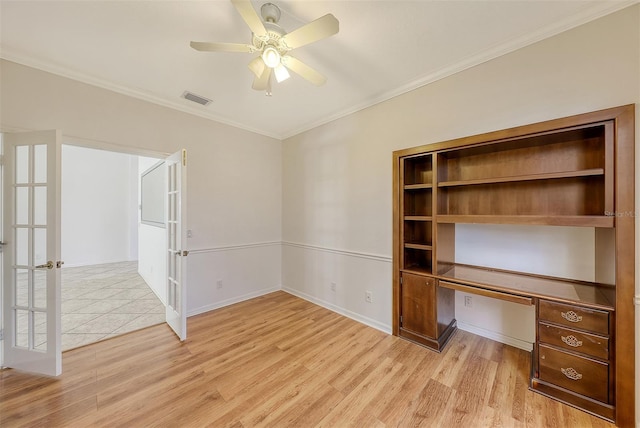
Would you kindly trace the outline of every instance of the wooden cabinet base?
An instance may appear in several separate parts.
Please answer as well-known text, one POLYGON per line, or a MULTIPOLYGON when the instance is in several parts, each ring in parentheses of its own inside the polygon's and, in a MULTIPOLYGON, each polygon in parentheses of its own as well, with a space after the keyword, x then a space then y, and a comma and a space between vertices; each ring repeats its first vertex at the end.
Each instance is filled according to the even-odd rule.
POLYGON ((434 339, 413 333, 413 332, 406 330, 401 327, 399 330, 399 336, 403 338, 436 351, 440 353, 457 329, 457 323, 455 318, 447 327, 438 339, 434 339))
POLYGON ((546 382, 532 376, 530 383, 530 390, 549 397, 609 421, 614 423, 615 417, 615 407, 602 403, 577 394, 569 390, 546 382))

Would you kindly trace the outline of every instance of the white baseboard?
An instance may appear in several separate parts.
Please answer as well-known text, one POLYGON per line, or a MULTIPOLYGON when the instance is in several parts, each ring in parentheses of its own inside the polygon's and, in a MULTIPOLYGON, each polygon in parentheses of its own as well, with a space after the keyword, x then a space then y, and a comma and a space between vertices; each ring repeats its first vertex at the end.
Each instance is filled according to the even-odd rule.
POLYGON ((187 312, 187 317, 189 317, 207 312, 224 307, 247 300, 265 295, 273 292, 281 290, 281 287, 274 287, 272 288, 264 289, 260 290, 240 296, 235 297, 211 304, 193 309, 187 312))
POLYGON ((531 352, 533 348, 533 343, 512 337, 493 331, 487 330, 477 326, 476 326, 459 321, 457 323, 459 329, 484 337, 494 340, 498 342, 518 348, 528 352, 531 352))
POLYGON ((340 307, 302 292, 286 287, 282 287, 282 291, 311 302, 344 316, 381 331, 388 334, 391 334, 391 327, 380 322, 340 307))

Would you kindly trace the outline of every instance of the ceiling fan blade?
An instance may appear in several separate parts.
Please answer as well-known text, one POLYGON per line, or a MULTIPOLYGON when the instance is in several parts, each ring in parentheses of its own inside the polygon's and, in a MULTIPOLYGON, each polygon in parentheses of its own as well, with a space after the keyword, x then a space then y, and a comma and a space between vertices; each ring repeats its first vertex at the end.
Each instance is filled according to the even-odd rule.
POLYGON ((253 6, 249 0, 230 0, 251 30, 257 37, 261 37, 267 35, 267 30, 263 24, 261 19, 253 7, 253 6))
POLYGON ((248 67, 255 75, 256 77, 260 77, 264 71, 264 70, 266 66, 261 56, 258 56, 251 61, 249 62, 248 67))
POLYGON ((299 60, 288 55, 283 57, 282 58, 282 64, 283 64, 292 71, 296 73, 310 82, 317 86, 321 86, 325 83, 327 79, 321 74, 315 70, 299 60))
POLYGON ((247 44, 229 43, 203 42, 199 42, 191 41, 190 46, 194 49, 199 51, 222 52, 229 52, 250 53, 256 51, 255 47, 247 44))
POLYGON ((335 34, 339 31, 339 22, 332 14, 328 14, 311 22, 283 36, 281 40, 288 48, 292 49, 306 45, 325 38, 335 34))
POLYGON ((266 67, 265 68, 261 75, 260 76, 255 78, 253 84, 252 83, 252 88, 256 90, 266 90, 269 86, 272 68, 266 67))

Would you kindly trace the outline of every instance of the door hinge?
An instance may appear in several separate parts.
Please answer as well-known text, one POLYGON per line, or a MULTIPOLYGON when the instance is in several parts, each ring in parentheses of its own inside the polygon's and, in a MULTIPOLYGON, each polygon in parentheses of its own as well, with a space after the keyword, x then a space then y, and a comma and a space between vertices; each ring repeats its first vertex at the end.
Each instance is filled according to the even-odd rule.
POLYGON ((400 324, 402 325, 403 320, 403 316, 401 314, 400 316, 400 324))
POLYGON ((403 284, 403 277, 400 277, 400 284, 403 284))
POLYGON ((182 149, 182 162, 183 166, 186 166, 187 164, 187 153, 186 149, 182 149))
POLYGON ((0 329, 0 340, 3 340, 3 329, 0 329))

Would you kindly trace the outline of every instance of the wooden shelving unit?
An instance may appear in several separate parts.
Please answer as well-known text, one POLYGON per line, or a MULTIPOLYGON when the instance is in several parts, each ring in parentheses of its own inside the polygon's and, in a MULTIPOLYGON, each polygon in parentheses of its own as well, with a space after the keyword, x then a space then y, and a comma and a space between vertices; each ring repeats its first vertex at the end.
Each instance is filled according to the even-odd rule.
POLYGON ((535 305, 538 334, 532 355, 531 389, 625 426, 635 424, 634 310, 635 274, 634 218, 618 213, 634 213, 634 106, 630 105, 479 135, 394 152, 394 202, 393 333, 440 352, 456 328, 454 297, 457 290, 526 305, 535 305), (565 226, 593 228, 596 237, 595 262, 597 283, 466 265, 456 263, 456 225, 462 223, 565 226))

